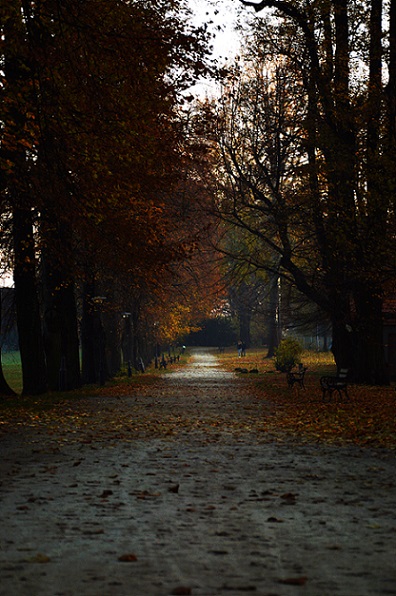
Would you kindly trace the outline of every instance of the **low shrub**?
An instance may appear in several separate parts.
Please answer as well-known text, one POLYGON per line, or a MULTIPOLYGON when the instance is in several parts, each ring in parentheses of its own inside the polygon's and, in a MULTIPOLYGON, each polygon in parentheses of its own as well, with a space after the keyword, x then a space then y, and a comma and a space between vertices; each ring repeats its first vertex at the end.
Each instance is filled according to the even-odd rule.
POLYGON ((276 370, 283 372, 289 371, 295 366, 300 363, 300 358, 303 351, 303 347, 301 345, 296 339, 290 338, 286 338, 280 342, 279 347, 275 351, 275 366, 276 370))

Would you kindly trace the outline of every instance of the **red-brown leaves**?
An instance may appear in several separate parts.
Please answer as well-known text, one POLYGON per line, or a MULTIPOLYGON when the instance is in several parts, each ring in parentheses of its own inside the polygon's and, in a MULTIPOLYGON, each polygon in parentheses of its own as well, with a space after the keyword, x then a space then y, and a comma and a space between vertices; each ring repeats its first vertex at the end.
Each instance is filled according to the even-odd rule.
MULTIPOLYGON (((123 380, 111 386, 91 390, 88 398, 82 391, 78 401, 69 400, 52 404, 44 401, 40 410, 40 400, 28 403, 24 400, 0 410, 0 430, 8 431, 19 426, 35 428, 50 436, 57 445, 70 442, 93 443, 102 441, 129 442, 141 438, 178 436, 185 433, 199 433, 208 441, 218 441, 222 436, 233 437, 234 441, 247 435, 261 442, 290 439, 331 444, 350 444, 396 448, 396 424, 395 393, 393 387, 376 387, 354 386, 350 388, 351 401, 343 403, 337 402, 323 403, 319 382, 320 373, 310 364, 305 389, 295 393, 288 388, 284 374, 274 372, 272 363, 249 353, 244 362, 248 369, 258 367, 259 375, 242 375, 216 387, 216 407, 200 398, 195 387, 184 386, 181 395, 185 406, 175 408, 175 388, 164 383, 160 375, 149 374, 127 381, 123 380)), ((226 365, 232 369, 235 363, 241 361, 226 354, 226 365)), ((284 503, 292 504, 292 499, 283 499, 284 503)), ((142 493, 141 498, 151 498, 142 493)), ((73 465, 81 465, 78 459, 73 465)), ((198 390, 205 393, 204 387, 198 390)))

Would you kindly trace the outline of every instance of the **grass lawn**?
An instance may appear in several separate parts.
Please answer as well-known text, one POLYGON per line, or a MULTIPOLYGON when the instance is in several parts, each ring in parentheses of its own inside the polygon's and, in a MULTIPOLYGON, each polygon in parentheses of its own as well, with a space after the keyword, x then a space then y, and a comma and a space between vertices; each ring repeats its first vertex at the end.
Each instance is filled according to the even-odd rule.
MULTIPOLYGON (((266 359, 267 350, 263 348, 254 348, 247 350, 245 357, 238 357, 236 348, 227 348, 223 354, 219 354, 222 364, 229 370, 233 370, 238 367, 242 367, 250 369, 256 368, 262 373, 275 372, 274 359, 266 359)), ((300 358, 302 362, 311 372, 315 372, 317 375, 332 374, 336 372, 336 367, 333 356, 331 352, 317 352, 305 350, 300 358)))
POLYGON ((5 378, 12 389, 19 395, 22 391, 22 375, 20 355, 18 351, 14 351, 10 352, 2 352, 2 359, 3 371, 5 378))

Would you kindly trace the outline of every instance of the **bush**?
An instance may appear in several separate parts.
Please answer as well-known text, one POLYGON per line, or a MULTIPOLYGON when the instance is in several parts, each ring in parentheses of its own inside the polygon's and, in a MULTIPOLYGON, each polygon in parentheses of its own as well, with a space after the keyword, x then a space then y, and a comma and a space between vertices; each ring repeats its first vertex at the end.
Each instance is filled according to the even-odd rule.
POLYGON ((276 369, 282 372, 286 372, 290 371, 293 367, 300 363, 300 357, 303 351, 302 347, 298 341, 292 338, 288 338, 281 341, 278 348, 275 351, 275 365, 276 369))

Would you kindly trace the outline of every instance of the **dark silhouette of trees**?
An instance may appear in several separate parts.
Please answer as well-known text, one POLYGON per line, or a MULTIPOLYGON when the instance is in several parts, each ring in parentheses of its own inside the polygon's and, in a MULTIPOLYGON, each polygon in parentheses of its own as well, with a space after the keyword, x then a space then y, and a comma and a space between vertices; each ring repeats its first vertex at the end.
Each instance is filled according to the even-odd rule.
POLYGON ((83 340, 83 377, 86 382, 97 381, 98 360, 102 377, 108 376, 102 351, 96 352, 103 337, 95 300, 96 296, 107 296, 107 312, 121 313, 130 301, 134 302, 134 314, 142 311, 138 304, 144 288, 150 288, 164 269, 188 256, 189 244, 176 233, 173 193, 182 176, 183 130, 178 113, 182 93, 200 73, 204 72, 205 31, 191 28, 183 18, 183 2, 166 1, 159 3, 89 0, 81 4, 70 1, 46 0, 39 3, 11 0, 1 4, 0 15, 2 42, 1 133, 0 161, 2 218, 11 222, 13 241, 10 255, 14 263, 15 295, 25 394, 38 394, 50 389, 72 389, 80 386, 78 326, 83 340), (127 290, 117 287, 121 284, 130 285, 129 300, 127 290))
POLYGON ((381 1, 351 3, 343 0, 310 3, 270 0, 256 3, 242 0, 243 5, 254 6, 257 13, 270 8, 255 24, 255 46, 248 47, 244 75, 230 80, 220 121, 219 137, 224 166, 224 198, 220 203, 221 218, 257 239, 243 257, 254 266, 271 270, 267 252, 277 256, 281 274, 331 318, 333 332, 332 348, 338 366, 351 368, 357 381, 378 384, 388 383, 382 340, 382 306, 384 285, 395 273, 394 127, 395 123, 395 1, 383 6, 381 1))

